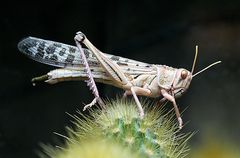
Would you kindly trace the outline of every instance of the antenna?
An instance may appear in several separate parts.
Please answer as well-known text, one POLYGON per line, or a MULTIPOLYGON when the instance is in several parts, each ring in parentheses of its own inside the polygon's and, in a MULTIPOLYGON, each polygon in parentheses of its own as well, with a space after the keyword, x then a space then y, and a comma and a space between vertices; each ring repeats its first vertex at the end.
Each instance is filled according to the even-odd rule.
POLYGON ((196 45, 196 50, 194 59, 192 67, 191 73, 192 75, 195 67, 195 66, 198 54, 198 45, 196 45))
POLYGON ((213 66, 218 64, 222 62, 220 61, 216 61, 218 62, 215 62, 211 64, 205 68, 199 71, 193 75, 191 76, 194 77, 206 70, 213 66))

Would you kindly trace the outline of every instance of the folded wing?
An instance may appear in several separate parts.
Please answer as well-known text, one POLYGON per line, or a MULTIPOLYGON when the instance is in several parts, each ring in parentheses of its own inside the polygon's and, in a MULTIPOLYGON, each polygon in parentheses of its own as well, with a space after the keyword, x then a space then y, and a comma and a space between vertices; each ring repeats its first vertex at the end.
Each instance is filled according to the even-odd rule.
MULTIPOLYGON (((57 67, 70 68, 78 68, 83 67, 83 64, 81 56, 79 51, 77 47, 57 42, 33 37, 28 37, 21 40, 18 44, 18 48, 22 53, 26 55, 30 58, 34 60, 39 62, 57 67)), ((120 66, 124 72, 130 75, 136 75, 144 73, 151 73, 153 69, 152 65, 134 60, 109 54, 104 53, 105 55, 120 66)), ((84 52, 87 58, 90 68, 99 67, 100 65, 96 58, 95 58, 90 50, 83 48, 84 52)))

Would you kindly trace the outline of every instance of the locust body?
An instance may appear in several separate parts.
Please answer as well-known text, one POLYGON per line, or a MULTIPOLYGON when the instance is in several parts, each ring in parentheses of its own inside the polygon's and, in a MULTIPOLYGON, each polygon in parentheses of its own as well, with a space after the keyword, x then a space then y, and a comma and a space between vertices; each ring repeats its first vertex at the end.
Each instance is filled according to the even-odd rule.
MULTIPOLYGON (((37 38, 31 37, 26 38, 19 42, 18 46, 19 50, 29 57, 42 63, 55 66, 60 68, 51 71, 45 75, 33 79, 33 82, 40 80, 44 80, 48 83, 53 84, 64 81, 77 80, 90 80, 88 84, 96 97, 93 102, 84 108, 94 105, 99 99, 98 92, 96 87, 94 81, 114 86, 125 90, 124 96, 133 95, 140 112, 140 117, 144 117, 144 112, 137 96, 144 96, 156 98, 157 97, 162 96, 164 100, 168 100, 172 102, 179 122, 179 127, 182 128, 182 120, 174 97, 180 97, 188 88, 194 75, 193 73, 194 65, 192 68, 191 72, 182 68, 174 68, 163 65, 150 64, 101 52, 87 39, 85 35, 80 32, 75 37, 77 47, 72 46, 65 44, 37 38), (84 45, 88 48, 82 48, 81 45, 84 45)), ((194 63, 195 66, 197 53, 196 52, 194 63)), ((206 68, 206 69, 218 63, 217 62, 206 68)))

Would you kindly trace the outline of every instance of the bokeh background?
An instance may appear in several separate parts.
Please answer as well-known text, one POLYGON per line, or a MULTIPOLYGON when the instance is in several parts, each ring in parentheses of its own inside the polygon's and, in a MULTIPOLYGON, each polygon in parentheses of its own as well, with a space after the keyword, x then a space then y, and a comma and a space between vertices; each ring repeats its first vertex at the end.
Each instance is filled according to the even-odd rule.
MULTIPOLYGON (((84 82, 68 82, 51 85, 43 83, 33 87, 30 81, 32 77, 44 74, 55 68, 53 67, 38 63, 22 55, 17 49, 17 43, 26 36, 33 36, 74 45, 73 37, 78 30, 82 30, 97 47, 104 52, 122 56, 150 63, 163 64, 175 67, 183 67, 190 70, 195 52, 195 45, 199 45, 199 56, 196 67, 196 71, 217 60, 222 60, 223 63, 194 78, 187 93, 176 101, 182 110, 186 109, 183 115, 183 121, 188 122, 182 132, 198 131, 190 142, 191 148, 190 157, 204 158, 208 157, 215 158, 239 157, 240 123, 239 115, 240 109, 239 99, 240 81, 240 0, 211 0, 207 1, 197 0, 176 2, 155 0, 130 0, 113 1, 101 0, 49 1, 12 1, 8 0, 1 4, 0 13, 0 116, 0 158, 22 157, 27 158, 37 158, 36 150, 40 150, 39 142, 53 143, 60 139, 52 132, 65 133, 64 126, 71 125, 70 118, 65 112, 73 113, 78 109, 82 109, 84 103, 90 102, 93 97, 84 82)), ((98 84, 101 94, 103 98, 113 98, 124 91, 110 86, 98 84)))

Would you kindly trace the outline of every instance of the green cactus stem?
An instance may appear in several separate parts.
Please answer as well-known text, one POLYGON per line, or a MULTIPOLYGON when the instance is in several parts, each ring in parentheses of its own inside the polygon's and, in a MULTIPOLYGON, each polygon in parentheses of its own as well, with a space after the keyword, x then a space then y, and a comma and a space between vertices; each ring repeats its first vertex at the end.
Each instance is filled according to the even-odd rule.
MULTIPOLYGON (((63 150, 50 148, 53 154, 46 152, 49 157, 56 158, 62 158, 60 155, 65 153, 67 151, 73 150, 78 147, 84 146, 88 140, 105 140, 114 144, 117 144, 129 151, 134 155, 140 155, 141 158, 184 158, 188 153, 189 147, 188 149, 187 142, 192 134, 184 134, 179 131, 177 122, 173 111, 168 113, 164 112, 163 108, 153 104, 141 102, 144 108, 145 114, 144 118, 140 120, 137 108, 134 102, 132 101, 117 99, 117 100, 106 103, 106 110, 94 109, 96 110, 90 109, 90 116, 85 116, 80 112, 76 115, 71 115, 74 120, 74 128, 67 127, 68 137, 62 136, 66 138, 66 145, 63 150)), ((68 158, 76 158, 76 155, 70 156, 68 154, 68 158)), ((83 153, 78 152, 79 156, 77 157, 82 157, 83 153)), ((90 149, 95 153, 99 150, 90 149)), ((109 148, 109 150, 115 150, 110 148, 109 148)))

